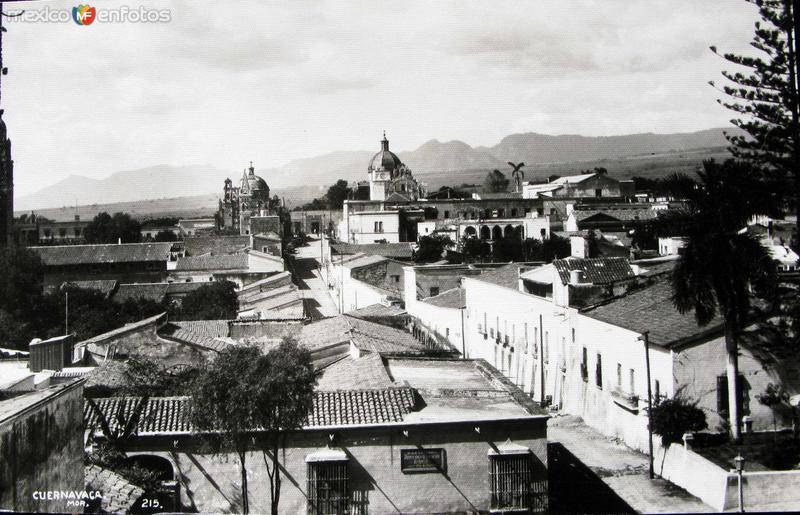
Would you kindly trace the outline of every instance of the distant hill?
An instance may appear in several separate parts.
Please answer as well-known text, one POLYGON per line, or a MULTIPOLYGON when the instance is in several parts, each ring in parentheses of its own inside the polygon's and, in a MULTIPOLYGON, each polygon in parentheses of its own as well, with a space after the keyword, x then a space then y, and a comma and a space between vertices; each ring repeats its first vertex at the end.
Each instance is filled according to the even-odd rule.
MULTIPOLYGON (((398 156, 423 180, 438 185, 481 180, 486 171, 496 168, 507 172, 507 161, 526 162, 526 179, 547 177, 546 168, 553 173, 569 173, 592 167, 588 164, 606 161, 609 173, 615 176, 623 171, 615 168, 615 162, 621 163, 626 176, 635 175, 638 168, 645 171, 654 164, 647 159, 651 157, 660 163, 659 167, 669 171, 668 162, 678 160, 683 168, 697 166, 704 155, 722 155, 727 142, 723 134, 726 129, 717 128, 692 133, 664 134, 650 133, 603 137, 588 137, 573 135, 552 136, 534 133, 508 135, 493 147, 473 147, 463 142, 430 140, 414 150, 397 152, 398 156)), ((218 194, 226 176, 237 182, 242 171, 224 170, 211 166, 162 166, 114 173, 103 179, 92 179, 81 176, 72 176, 32 194, 15 198, 15 207, 22 211, 55 207, 106 203, 218 194)), ((287 203, 298 204, 323 193, 327 187, 339 178, 350 182, 366 179, 367 165, 377 149, 370 151, 340 151, 313 157, 294 160, 280 167, 257 170, 275 192, 287 198, 287 203)))
POLYGON ((728 144, 722 131, 732 132, 739 129, 709 129, 692 133, 662 134, 649 133, 603 137, 587 137, 576 135, 568 135, 552 136, 534 133, 516 134, 505 137, 497 145, 483 150, 505 161, 510 160, 524 161, 526 164, 570 162, 620 158, 639 155, 656 154, 672 151, 684 151, 701 148, 722 147, 728 144))

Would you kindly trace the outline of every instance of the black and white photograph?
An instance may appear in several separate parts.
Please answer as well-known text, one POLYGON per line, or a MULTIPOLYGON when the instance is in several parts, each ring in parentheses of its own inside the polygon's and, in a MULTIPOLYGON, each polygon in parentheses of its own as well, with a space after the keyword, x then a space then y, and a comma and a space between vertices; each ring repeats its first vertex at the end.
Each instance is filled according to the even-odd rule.
POLYGON ((647 514, 800 512, 800 0, 231 0, 0 0, 0 513, 323 515, 480 514, 647 514))

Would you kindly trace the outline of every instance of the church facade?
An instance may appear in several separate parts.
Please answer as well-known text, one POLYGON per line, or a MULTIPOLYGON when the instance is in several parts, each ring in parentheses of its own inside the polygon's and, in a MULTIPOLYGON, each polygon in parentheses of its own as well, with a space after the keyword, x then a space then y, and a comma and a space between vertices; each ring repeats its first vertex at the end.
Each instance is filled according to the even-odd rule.
POLYGON ((219 200, 219 208, 216 216, 219 229, 236 233, 242 235, 251 235, 251 218, 272 215, 276 214, 270 212, 270 189, 265 180, 256 174, 251 161, 250 167, 244 171, 238 187, 233 185, 233 181, 229 177, 224 180, 223 198, 219 200))

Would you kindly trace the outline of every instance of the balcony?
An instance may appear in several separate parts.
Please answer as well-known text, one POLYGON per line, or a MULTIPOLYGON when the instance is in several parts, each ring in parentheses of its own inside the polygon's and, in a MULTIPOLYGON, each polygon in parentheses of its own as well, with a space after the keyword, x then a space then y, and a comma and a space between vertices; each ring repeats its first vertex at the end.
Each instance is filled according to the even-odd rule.
POLYGON ((639 399, 638 395, 622 391, 619 389, 615 389, 610 392, 614 403, 618 405, 624 409, 633 413, 638 413, 639 409, 639 399))

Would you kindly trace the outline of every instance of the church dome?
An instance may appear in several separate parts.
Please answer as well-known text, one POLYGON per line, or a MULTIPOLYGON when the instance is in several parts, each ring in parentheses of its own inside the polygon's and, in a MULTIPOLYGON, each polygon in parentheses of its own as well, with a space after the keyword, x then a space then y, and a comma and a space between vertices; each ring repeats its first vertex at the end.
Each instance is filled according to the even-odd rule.
POLYGON ((241 183, 241 189, 248 192, 264 191, 269 192, 269 188, 265 180, 259 176, 255 175, 252 163, 249 169, 249 173, 245 172, 243 175, 241 183))
POLYGON ((394 171, 399 169, 402 165, 402 163, 398 157, 398 156, 389 150, 389 143, 384 132, 384 136, 381 142, 381 151, 375 154, 371 160, 368 169, 369 171, 378 170, 394 171))

